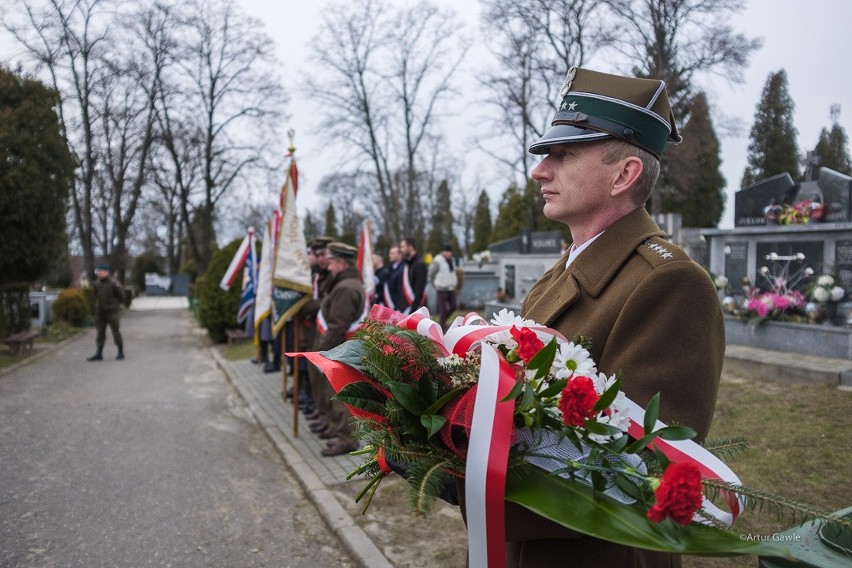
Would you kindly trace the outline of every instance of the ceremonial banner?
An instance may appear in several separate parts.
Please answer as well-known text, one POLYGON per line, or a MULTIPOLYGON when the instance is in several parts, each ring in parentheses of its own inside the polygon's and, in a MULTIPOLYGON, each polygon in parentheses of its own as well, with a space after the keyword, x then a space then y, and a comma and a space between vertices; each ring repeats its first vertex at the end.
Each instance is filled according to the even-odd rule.
POLYGON ((254 323, 255 331, 254 337, 255 343, 259 342, 260 335, 259 330, 262 321, 271 314, 272 304, 272 271, 274 255, 274 246, 272 234, 272 221, 267 221, 265 227, 262 248, 262 257, 258 273, 256 290, 255 309, 255 319, 254 323))
POLYGON ((306 252, 307 246, 296 209, 295 197, 297 178, 296 162, 292 160, 280 197, 281 209, 281 218, 280 231, 276 242, 272 281, 272 320, 274 333, 277 334, 282 328, 286 321, 294 315, 310 297, 313 289, 310 269, 306 252))
POLYGON ((257 271, 257 259, 255 241, 255 237, 253 228, 248 228, 249 247, 248 254, 245 261, 244 266, 243 288, 238 311, 237 321, 241 323, 247 320, 255 303, 256 293, 257 271))
POLYGON ((221 289, 228 291, 244 263, 249 253, 250 235, 253 234, 253 230, 249 229, 250 232, 246 235, 232 260, 219 285, 221 289))
POLYGON ((360 236, 356 263, 366 294, 366 304, 371 305, 375 299, 375 269, 372 258, 373 253, 371 236, 370 221, 364 221, 360 236))

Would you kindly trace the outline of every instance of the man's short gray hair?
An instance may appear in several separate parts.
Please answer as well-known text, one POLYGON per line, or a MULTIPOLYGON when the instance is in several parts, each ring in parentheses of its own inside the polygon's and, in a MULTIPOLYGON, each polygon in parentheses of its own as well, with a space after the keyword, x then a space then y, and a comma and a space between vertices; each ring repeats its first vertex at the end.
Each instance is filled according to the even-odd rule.
POLYGON ((643 170, 636 182, 631 193, 636 204, 642 206, 650 197, 660 173, 660 162, 656 156, 639 147, 620 140, 607 140, 605 144, 602 158, 604 163, 609 165, 632 156, 638 157, 643 165, 643 170))

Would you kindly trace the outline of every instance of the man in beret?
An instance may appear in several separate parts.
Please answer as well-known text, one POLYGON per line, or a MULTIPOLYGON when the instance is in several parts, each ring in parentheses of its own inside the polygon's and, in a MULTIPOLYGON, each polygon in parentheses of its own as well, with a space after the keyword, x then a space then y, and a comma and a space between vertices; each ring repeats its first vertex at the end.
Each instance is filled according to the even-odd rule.
MULTIPOLYGON (((330 276, 317 318, 317 333, 313 351, 325 351, 342 344, 366 314, 366 293, 356 266, 357 248, 343 243, 335 242, 328 245, 328 268, 330 276)), ((327 379, 323 382, 321 391, 314 391, 314 396, 317 400, 324 395, 330 402, 324 428, 314 429, 321 438, 328 440, 327 447, 321 451, 323 456, 335 456, 350 452, 358 448, 358 441, 353 438, 351 415, 342 402, 330 399, 334 394, 327 379)))
MULTIPOLYGON (((623 77, 573 67, 569 72, 550 128, 529 150, 544 157, 531 174, 541 185, 545 216, 568 225, 574 243, 561 259, 535 283, 522 303, 522 316, 558 330, 570 340, 579 334, 591 340, 591 353, 600 371, 609 375, 622 371, 624 393, 643 408, 656 393, 661 395, 660 420, 693 427, 701 440, 707 435, 714 409, 725 349, 725 333, 720 303, 708 274, 667 238, 644 208, 658 177, 665 141, 680 142, 663 81, 623 77)), ((508 502, 506 512, 507 566, 519 567, 586 566, 627 568, 680 566, 680 556, 629 548, 575 533, 508 502)))
POLYGON ((123 341, 119 326, 119 313, 122 305, 127 302, 122 284, 110 276, 109 265, 101 264, 96 267, 95 271, 96 279, 93 285, 95 305, 95 324, 97 332, 96 341, 96 353, 86 360, 91 361, 98 361, 103 360, 103 351, 106 335, 106 327, 109 326, 113 339, 118 351, 115 359, 124 360, 123 341))

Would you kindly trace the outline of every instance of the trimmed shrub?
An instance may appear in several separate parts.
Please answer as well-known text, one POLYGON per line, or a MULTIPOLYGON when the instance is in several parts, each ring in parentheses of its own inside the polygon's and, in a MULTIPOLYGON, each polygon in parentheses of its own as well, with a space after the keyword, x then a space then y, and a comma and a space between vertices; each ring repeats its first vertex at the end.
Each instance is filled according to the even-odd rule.
POLYGON ((211 339, 220 343, 226 341, 225 329, 239 327, 236 320, 242 285, 242 273, 238 275, 229 291, 223 291, 218 285, 240 245, 242 237, 233 241, 213 255, 205 273, 196 279, 194 287, 194 292, 196 300, 196 312, 200 325, 206 329, 211 339))
POLYGON ((52 315, 54 319, 64 321, 76 327, 82 327, 89 313, 83 291, 78 288, 68 288, 61 290, 52 307, 52 315))

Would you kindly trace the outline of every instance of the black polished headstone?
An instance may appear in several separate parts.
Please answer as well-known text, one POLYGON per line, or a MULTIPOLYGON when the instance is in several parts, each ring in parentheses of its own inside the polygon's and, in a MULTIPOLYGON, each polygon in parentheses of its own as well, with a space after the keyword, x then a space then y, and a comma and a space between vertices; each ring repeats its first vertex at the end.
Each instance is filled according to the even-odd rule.
POLYGON ((763 180, 753 185, 736 192, 735 197, 735 226, 749 226, 766 225, 765 213, 767 208, 773 200, 779 205, 785 201, 789 201, 795 188, 795 184, 788 173, 782 173, 763 180))
POLYGON ((838 240, 835 244, 835 266, 834 268, 839 280, 837 284, 845 290, 845 295, 843 301, 848 301, 852 300, 852 240, 838 240))
POLYGON ((852 193, 852 177, 848 176, 827 168, 821 168, 818 178, 818 183, 822 192, 825 206, 826 207, 825 222, 847 222, 852 220, 852 211, 849 210, 852 205, 850 197, 852 193))
POLYGON ((728 242, 725 248, 725 272, 724 274, 735 294, 741 294, 741 289, 743 278, 747 276, 748 242, 728 242))

